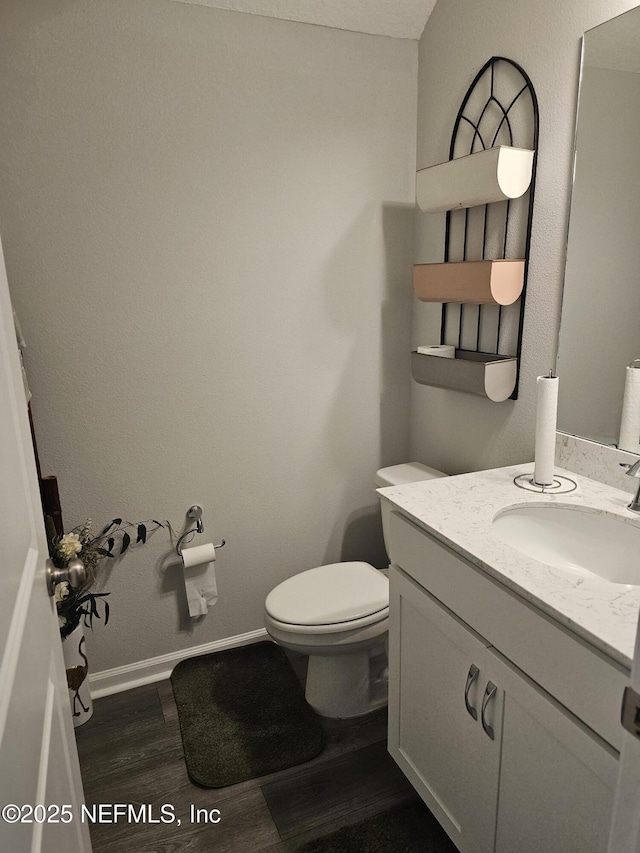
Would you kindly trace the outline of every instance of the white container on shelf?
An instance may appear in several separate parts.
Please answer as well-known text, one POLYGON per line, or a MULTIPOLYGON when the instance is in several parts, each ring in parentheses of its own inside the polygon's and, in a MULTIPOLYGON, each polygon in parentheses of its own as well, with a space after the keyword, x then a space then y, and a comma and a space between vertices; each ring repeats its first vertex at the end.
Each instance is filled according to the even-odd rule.
POLYGON ((497 146, 420 170, 416 173, 416 198, 418 206, 425 212, 436 212, 471 207, 520 197, 526 192, 531 182, 534 151, 507 146, 497 146))

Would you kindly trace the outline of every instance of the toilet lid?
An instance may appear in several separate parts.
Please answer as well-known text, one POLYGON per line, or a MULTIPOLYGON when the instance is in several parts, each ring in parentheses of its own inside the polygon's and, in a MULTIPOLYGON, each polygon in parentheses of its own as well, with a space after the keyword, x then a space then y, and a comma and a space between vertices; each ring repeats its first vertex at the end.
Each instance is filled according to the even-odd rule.
POLYGON ((386 576, 366 562, 343 562, 318 567, 300 573, 284 581, 271 591, 265 602, 266 611, 274 620, 295 625, 327 625, 358 619, 388 608, 389 602, 388 580, 386 576))

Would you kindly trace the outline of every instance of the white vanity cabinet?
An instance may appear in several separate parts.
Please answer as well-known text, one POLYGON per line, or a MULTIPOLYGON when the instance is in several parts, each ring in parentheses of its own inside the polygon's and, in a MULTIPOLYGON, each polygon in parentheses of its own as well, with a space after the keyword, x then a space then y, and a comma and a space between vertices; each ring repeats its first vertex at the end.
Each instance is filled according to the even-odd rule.
MULTIPOLYGON (((601 668, 607 663, 589 651, 577 638, 574 657, 559 647, 555 658, 548 656, 557 639, 552 630, 561 630, 539 615, 532 621, 531 608, 411 523, 398 515, 391 522, 401 526, 402 544, 392 555, 393 564, 390 575, 389 751, 462 853, 605 853, 617 771, 617 751, 572 711, 584 708, 590 724, 601 721, 605 736, 618 723, 609 719, 613 706, 619 707, 621 692, 611 701, 600 693, 599 674, 608 673, 615 690, 624 683, 623 672, 601 668), (571 711, 551 695, 547 687, 567 682, 575 706, 571 711), (522 664, 529 664, 546 689, 529 677, 522 664), (579 686, 592 662, 592 682, 579 686), (452 605, 467 601, 462 619, 452 605), (503 638, 505 648, 500 649, 495 640, 503 638), (522 632, 529 633, 523 645, 522 632)), ((573 639, 565 631, 563 641, 573 639)))
POLYGON ((475 853, 493 852, 500 763, 500 708, 502 696, 494 696, 491 701, 491 724, 495 731, 493 741, 483 730, 481 724, 481 702, 484 688, 480 679, 486 670, 487 644, 435 601, 408 577, 392 566, 390 577, 390 630, 389 751, 459 849, 475 853))
POLYGON ((617 757, 614 751, 516 669, 491 650, 495 665, 488 668, 488 673, 503 690, 502 748, 495 844, 495 853, 587 853, 606 853, 617 774, 617 757))

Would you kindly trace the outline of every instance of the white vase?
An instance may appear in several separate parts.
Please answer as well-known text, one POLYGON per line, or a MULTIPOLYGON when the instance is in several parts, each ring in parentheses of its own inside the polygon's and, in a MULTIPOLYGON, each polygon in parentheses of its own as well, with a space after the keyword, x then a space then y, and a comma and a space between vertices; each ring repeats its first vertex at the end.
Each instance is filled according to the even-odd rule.
POLYGON ((86 655, 86 646, 82 622, 62 642, 71 709, 74 727, 78 727, 88 721, 93 713, 93 705, 89 689, 88 674, 88 661, 86 655))

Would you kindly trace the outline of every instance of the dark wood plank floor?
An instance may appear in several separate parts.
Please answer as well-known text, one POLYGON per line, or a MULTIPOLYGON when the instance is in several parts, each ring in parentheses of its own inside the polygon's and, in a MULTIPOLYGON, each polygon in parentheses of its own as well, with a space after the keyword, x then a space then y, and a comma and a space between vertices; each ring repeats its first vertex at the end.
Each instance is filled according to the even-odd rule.
MULTIPOLYGON (((306 764, 221 789, 203 789, 190 782, 186 772, 176 710, 170 683, 166 681, 96 700, 93 718, 76 732, 87 804, 149 804, 154 819, 161 819, 161 806, 172 805, 180 823, 101 823, 90 829, 95 853, 225 853, 291 853, 301 844, 417 796, 386 751, 386 710, 348 721, 323 720, 328 742, 322 754, 306 764), (208 811, 219 809, 220 817, 218 824, 190 821, 191 806, 208 811)), ((304 660, 290 656, 300 679, 304 680, 304 660)))

